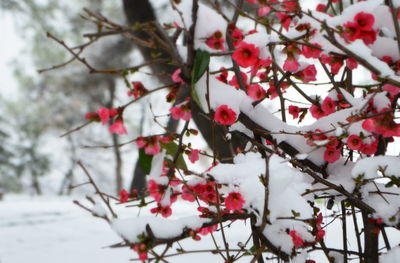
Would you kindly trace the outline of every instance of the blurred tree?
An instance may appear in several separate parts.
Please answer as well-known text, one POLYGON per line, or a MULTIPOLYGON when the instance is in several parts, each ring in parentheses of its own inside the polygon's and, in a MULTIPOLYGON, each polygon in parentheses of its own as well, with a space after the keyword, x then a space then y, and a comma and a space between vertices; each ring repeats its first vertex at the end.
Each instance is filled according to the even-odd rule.
MULTIPOLYGON (((26 55, 16 59, 15 70, 21 93, 29 95, 32 103, 47 107, 47 111, 43 113, 33 113, 31 118, 44 118, 53 120, 46 127, 40 130, 40 135, 64 132, 83 120, 84 113, 94 109, 88 107, 113 107, 118 96, 117 91, 117 78, 109 75, 87 75, 85 70, 77 63, 73 63, 67 68, 38 76, 31 68, 42 68, 68 60, 67 53, 50 41, 43 41, 44 32, 53 32, 60 36, 68 42, 83 43, 82 34, 89 29, 86 22, 77 15, 82 8, 86 7, 97 12, 103 12, 110 17, 118 17, 119 5, 100 0, 92 1, 70 1, 66 3, 52 0, 39 3, 35 1, 16 1, 8 0, 1 3, 1 8, 10 12, 14 15, 19 31, 30 45, 26 45, 24 51, 26 55), (30 84, 25 83, 27 78, 31 80, 30 84), (72 109, 66 113, 65 108, 72 109)), ((128 64, 131 47, 126 40, 120 37, 115 37, 94 46, 93 51, 85 49, 85 54, 94 66, 109 68, 128 64)), ((76 161, 79 157, 79 153, 76 149, 76 145, 89 144, 119 144, 119 138, 114 135, 100 135, 95 138, 91 137, 85 137, 85 132, 68 139, 69 147, 59 151, 66 151, 70 158, 70 166, 66 171, 60 188, 65 189, 71 182, 76 161)), ((119 148, 115 147, 113 152, 115 167, 115 187, 113 191, 119 191, 123 186, 122 173, 123 159, 119 148)), ((92 161, 85 158, 85 161, 96 163, 99 159, 94 157, 92 161)), ((111 171, 103 171, 98 165, 94 165, 105 175, 111 171)), ((41 145, 32 142, 30 145, 40 149, 41 145)), ((24 103, 16 103, 15 108, 24 107, 24 103)), ((18 119, 25 118, 22 110, 18 119)), ((29 126, 21 125, 25 129, 29 129, 29 126)), ((27 135, 26 139, 35 138, 27 135)), ((30 134, 31 130, 25 133, 30 134)))

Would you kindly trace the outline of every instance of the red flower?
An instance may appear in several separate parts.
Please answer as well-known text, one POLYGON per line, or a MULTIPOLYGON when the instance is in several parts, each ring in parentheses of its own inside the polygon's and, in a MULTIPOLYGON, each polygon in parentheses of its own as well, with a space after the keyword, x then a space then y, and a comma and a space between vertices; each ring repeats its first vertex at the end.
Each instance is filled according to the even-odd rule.
POLYGON ((347 58, 346 61, 346 66, 351 70, 352 70, 358 67, 358 64, 356 60, 352 58, 347 58))
POLYGON ((350 41, 355 41, 355 40, 360 38, 360 35, 361 33, 357 23, 353 22, 348 22, 343 25, 344 28, 344 32, 343 33, 345 37, 346 38, 350 41))
POLYGON ((156 205, 158 206, 151 209, 150 210, 151 213, 155 214, 159 213, 160 214, 165 218, 166 218, 172 215, 172 208, 171 210, 170 206, 163 206, 159 203, 156 205))
MULTIPOLYGON (((387 137, 400 136, 400 125, 394 122, 393 118, 393 113, 389 112, 388 113, 382 114, 376 117, 366 119, 362 124, 362 128, 370 132, 371 132, 382 135, 383 137, 387 137)), ((390 109, 386 108, 381 111, 387 111, 390 109)))
POLYGON ((291 236, 293 244, 294 244, 295 248, 296 248, 300 247, 304 245, 304 241, 302 239, 295 230, 291 230, 289 233, 290 237, 291 236))
MULTIPOLYGON (((220 72, 222 73, 215 78, 224 83, 228 83, 227 76, 228 78, 228 72, 226 71, 222 71, 224 72, 220 72)), ((220 68, 221 71, 226 69, 223 67, 220 68)))
POLYGON ((366 45, 372 44, 376 41, 376 37, 377 33, 376 32, 371 30, 372 31, 361 31, 360 37, 366 45))
POLYGON ((124 203, 128 201, 129 200, 129 196, 130 196, 128 192, 124 189, 122 189, 119 193, 120 199, 119 197, 119 202, 122 203, 124 203))
POLYGON ((292 17, 287 14, 283 12, 277 12, 276 15, 278 18, 279 20, 280 18, 280 23, 281 23, 283 28, 287 31, 288 31, 290 24, 292 20, 292 17))
POLYGON ((229 125, 233 124, 236 120, 236 113, 230 108, 226 105, 225 104, 220 106, 216 109, 216 111, 214 116, 214 120, 219 123, 225 125, 229 125))
POLYGON ((329 163, 333 163, 335 162, 340 158, 341 154, 340 150, 339 150, 335 148, 327 147, 324 153, 324 160, 328 162, 329 163))
POLYGON ((143 261, 147 260, 148 258, 147 252, 147 248, 146 244, 142 243, 140 244, 138 244, 133 246, 133 250, 137 252, 139 256, 139 259, 143 261))
POLYGON ((94 112, 90 112, 86 113, 84 117, 85 117, 85 119, 92 121, 96 121, 96 122, 100 121, 100 119, 98 113, 94 112))
POLYGON ((106 124, 110 119, 110 110, 106 108, 99 108, 97 111, 97 112, 102 124, 106 124))
POLYGON ((188 155, 189 155, 189 160, 193 163, 195 163, 198 159, 199 161, 199 156, 200 150, 196 149, 194 149, 190 151, 188 155))
POLYGON ((132 82, 133 88, 133 92, 131 89, 128 93, 128 96, 133 96, 135 99, 141 96, 147 92, 149 91, 143 86, 142 82, 138 81, 134 81, 132 82))
POLYGON ((300 112, 300 108, 296 106, 292 105, 291 104, 288 108, 289 114, 291 114, 293 116, 293 120, 294 119, 298 118, 300 112))
POLYGON ((295 73, 294 76, 299 79, 301 80, 305 83, 307 83, 311 81, 316 81, 317 70, 316 69, 314 65, 308 65, 307 67, 302 70, 295 73))
POLYGON ((237 64, 242 67, 246 68, 256 64, 258 59, 259 53, 259 48, 253 45, 254 44, 249 44, 245 42, 240 42, 240 43, 232 55, 232 57, 237 64))
POLYGON ((192 116, 191 113, 189 101, 191 99, 187 99, 187 101, 181 104, 171 108, 170 108, 169 112, 170 111, 172 116, 175 120, 182 119, 186 121, 190 120, 192 116))
POLYGON ((298 71, 298 69, 300 66, 300 65, 297 60, 293 57, 292 56, 288 56, 284 63, 283 68, 283 70, 293 72, 293 73, 298 71))
MULTIPOLYGON (((232 86, 233 86, 237 89, 241 88, 240 87, 239 82, 236 77, 236 75, 234 75, 230 81, 227 83, 232 86)), ((241 72, 241 75, 245 86, 246 85, 247 87, 247 75, 243 72, 241 72)))
POLYGON ((318 4, 316 7, 316 11, 321 12, 325 12, 326 6, 325 4, 318 4))
POLYGON ((325 235, 325 230, 321 229, 319 229, 316 234, 316 241, 318 242, 322 240, 325 235))
POLYGON ((264 98, 265 96, 265 91, 263 87, 258 84, 250 84, 247 89, 247 93, 249 97, 256 101, 264 98))
MULTIPOLYGON (((275 83, 271 81, 269 84, 270 87, 268 88, 267 93, 270 97, 272 99, 273 99, 279 96, 279 95, 274 84, 275 83)), ((279 87, 282 93, 283 93, 287 92, 285 91, 288 87, 287 83, 285 82, 281 82, 279 87)))
POLYGON ((312 117, 316 118, 314 119, 319 119, 324 116, 325 116, 325 114, 323 110, 319 107, 313 104, 309 109, 309 110, 311 113, 312 117))
POLYGON ((197 230, 198 233, 204 236, 217 230, 218 226, 219 225, 215 225, 208 227, 204 227, 197 230))
POLYGON ((109 132, 112 133, 121 135, 123 134, 127 134, 127 131, 124 125, 122 117, 120 117, 115 120, 115 121, 109 128, 109 132))
POLYGON ((389 84, 384 84, 383 86, 383 90, 387 91, 390 95, 390 96, 394 97, 398 94, 400 93, 400 88, 396 86, 389 84))
POLYGON ((215 31, 212 36, 207 39, 206 42, 207 46, 208 46, 213 49, 218 50, 225 50, 224 44, 225 40, 224 41, 223 35, 221 31, 215 31))
POLYGON ((360 149, 362 145, 362 141, 360 137, 354 134, 352 135, 350 135, 347 140, 347 145, 349 149, 354 150, 358 150, 360 149))
POLYGON ((258 16, 263 16, 267 14, 271 11, 271 8, 268 6, 263 6, 262 4, 258 10, 258 16))
POLYGON ((143 137, 141 136, 137 138, 136 143, 137 147, 139 148, 143 148, 145 149, 145 153, 149 155, 155 155, 159 153, 161 149, 159 142, 159 136, 155 136, 143 137))
POLYGON ((245 201, 240 193, 236 192, 232 192, 226 197, 225 201, 225 205, 227 209, 232 210, 241 210, 245 202, 245 201))
POLYGON ((362 144, 361 148, 360 149, 361 152, 368 155, 371 155, 376 153, 378 145, 378 140, 375 140, 375 141, 369 144, 362 144))
POLYGON ((302 54, 307 58, 319 58, 322 52, 322 50, 318 48, 322 48, 320 47, 322 46, 316 43, 309 43, 313 46, 309 46, 303 45, 302 48, 302 54))
POLYGON ((363 12, 360 12, 355 15, 354 20, 356 23, 359 29, 363 31, 368 31, 372 30, 372 27, 374 23, 375 19, 375 17, 371 14, 363 12))
POLYGON ((193 189, 194 188, 189 186, 183 185, 182 187, 182 191, 181 195, 182 199, 190 202, 194 202, 196 200, 195 195, 196 197, 196 194, 193 189))
POLYGON ((328 115, 334 112, 335 112, 336 104, 337 103, 330 98, 331 97, 326 97, 323 102, 322 101, 321 107, 325 115, 328 115))
POLYGON ((173 81, 173 82, 181 84, 185 84, 185 83, 180 76, 180 75, 182 71, 181 69, 177 69, 172 75, 171 77, 173 81))

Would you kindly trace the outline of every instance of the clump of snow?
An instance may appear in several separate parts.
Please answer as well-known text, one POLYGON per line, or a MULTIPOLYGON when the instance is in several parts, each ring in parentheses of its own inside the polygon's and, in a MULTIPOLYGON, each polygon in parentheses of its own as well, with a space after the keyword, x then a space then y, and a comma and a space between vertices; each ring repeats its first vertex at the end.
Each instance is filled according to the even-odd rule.
POLYGON ((380 261, 382 263, 391 263, 398 262, 398 260, 400 257, 400 247, 398 246, 391 249, 391 250, 381 256, 380 261))
POLYGON ((395 176, 400 177, 400 171, 397 166, 400 161, 400 157, 390 156, 376 156, 374 157, 366 158, 358 161, 352 171, 352 177, 356 178, 361 175, 363 175, 365 179, 370 179, 374 178, 379 177, 378 172, 380 169, 387 176, 395 176))
POLYGON ((151 165, 151 168, 149 176, 149 180, 153 180, 157 183, 159 184, 166 185, 168 184, 168 177, 164 176, 161 176, 164 164, 164 158, 166 157, 166 153, 164 149, 163 151, 153 157, 151 165))
POLYGON ((209 219, 200 218, 197 216, 191 216, 178 219, 174 220, 168 219, 169 220, 156 217, 143 217, 130 218, 122 219, 116 219, 112 220, 111 225, 112 229, 124 239, 130 242, 135 243, 141 242, 138 237, 143 234, 147 235, 146 229, 146 225, 149 225, 152 231, 156 238, 164 239, 178 236, 183 233, 184 229, 190 229, 195 230, 201 227, 205 223, 209 221, 209 219))

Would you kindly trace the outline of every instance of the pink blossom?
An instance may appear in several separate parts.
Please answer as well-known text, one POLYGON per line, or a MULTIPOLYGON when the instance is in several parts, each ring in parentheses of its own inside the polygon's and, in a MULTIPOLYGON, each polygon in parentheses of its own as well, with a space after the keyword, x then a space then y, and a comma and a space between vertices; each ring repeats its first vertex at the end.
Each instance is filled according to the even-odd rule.
POLYGON ((291 236, 293 244, 294 244, 295 248, 296 248, 300 247, 304 245, 304 242, 301 237, 297 232, 298 231, 292 230, 289 233, 290 237, 291 236))
POLYGON ((265 96, 265 92, 264 88, 261 85, 257 84, 250 84, 247 89, 247 93, 249 97, 256 101, 264 98, 265 96))
POLYGON ((268 6, 261 6, 258 10, 258 16, 263 16, 267 14, 271 11, 271 8, 268 6))
POLYGON ((159 136, 155 136, 143 137, 141 136, 136 139, 136 144, 138 148, 143 148, 145 149, 145 153, 149 155, 155 155, 159 153, 161 149, 159 142, 159 136))
POLYGON ((195 197, 196 195, 191 187, 186 185, 183 185, 182 187, 182 191, 181 195, 182 199, 190 202, 194 202, 196 199, 195 197))
POLYGON ((124 120, 120 117, 115 120, 115 121, 109 128, 109 132, 112 133, 121 135, 123 134, 127 134, 127 131, 124 125, 123 121, 124 120))
POLYGON ((298 71, 300 65, 296 59, 292 57, 288 57, 285 61, 283 66, 283 70, 293 72, 293 73, 298 71))
POLYGON ((343 33, 345 38, 349 40, 350 41, 354 41, 360 38, 360 34, 361 34, 360 30, 357 24, 358 23, 352 22, 348 22, 343 25, 344 29, 345 29, 343 33))
POLYGON ((383 88, 383 90, 388 92, 390 95, 390 96, 394 97, 398 94, 400 93, 400 88, 396 86, 389 84, 384 84, 382 88, 383 88))
POLYGON ((147 252, 147 248, 146 244, 142 243, 140 244, 138 244, 133 246, 133 250, 137 252, 140 260, 143 261, 147 260, 148 258, 147 252))
POLYGON ((318 4, 316 7, 316 11, 321 12, 325 12, 326 6, 325 4, 318 4))
POLYGON ((292 105, 290 105, 288 109, 290 115, 291 114, 293 116, 293 120, 294 119, 298 118, 300 112, 300 108, 296 106, 292 105))
POLYGON ((378 145, 378 140, 373 141, 372 143, 368 144, 362 144, 361 149, 360 147, 360 152, 365 153, 363 154, 371 155, 376 153, 378 145))
POLYGON ((355 15, 354 20, 358 26, 359 29, 363 31, 368 31, 372 30, 372 27, 374 23, 375 19, 374 15, 368 13, 362 12, 360 12, 355 15))
POLYGON ((302 48, 302 54, 307 58, 319 58, 322 52, 322 50, 318 48, 322 48, 320 47, 322 46, 316 43, 309 43, 313 46, 303 45, 302 48))
POLYGON ((162 215, 162 217, 167 218, 172 215, 172 210, 170 206, 162 206, 162 205, 158 203, 157 207, 150 209, 150 212, 156 214, 154 213, 158 213, 162 215))
POLYGON ((180 68, 176 70, 175 71, 172 75, 171 77, 173 81, 173 82, 181 84, 185 84, 185 83, 180 76, 180 75, 182 71, 180 68))
POLYGON ((334 112, 335 112, 336 104, 336 102, 331 99, 333 98, 329 97, 326 97, 323 101, 321 105, 321 107, 325 115, 328 115, 334 112))
POLYGON ((245 202, 245 201, 242 196, 239 192, 230 192, 226 198, 225 201, 225 205, 227 209, 232 210, 241 210, 245 202))
POLYGON ((234 111, 226 105, 225 104, 218 107, 215 112, 214 119, 217 122, 224 125, 229 125, 233 124, 236 120, 236 112, 234 111))
POLYGON ((199 161, 199 156, 200 150, 196 149, 194 149, 190 151, 189 154, 189 160, 193 163, 195 163, 198 159, 199 161))
POLYGON ((218 227, 218 225, 211 225, 213 226, 205 227, 201 228, 197 230, 198 233, 204 236, 208 234, 216 231, 218 227))
MULTIPOLYGON (((393 119, 393 113, 389 112, 387 113, 381 114, 375 117, 369 118, 365 120, 362 124, 362 128, 370 132, 371 132, 382 135, 383 137, 387 137, 400 136, 400 124, 395 123, 393 119)), ((381 111, 387 111, 390 109, 386 108, 381 111)))
POLYGON ((253 45, 254 44, 249 44, 245 42, 240 42, 232 55, 233 60, 240 66, 246 68, 255 65, 257 62, 259 54, 259 48, 253 45))
POLYGON ((134 81, 132 82, 133 88, 133 90, 130 90, 128 93, 129 96, 133 96, 136 99, 140 97, 148 91, 140 81, 134 81))
POLYGON ((346 61, 346 66, 351 70, 352 70, 358 67, 358 64, 356 60, 352 58, 347 58, 346 61))
POLYGON ((97 111, 97 112, 102 124, 104 125, 105 124, 110 120, 110 110, 106 108, 99 108, 97 111))
POLYGON ((347 139, 347 145, 349 149, 354 150, 358 150, 360 149, 362 145, 362 141, 360 137, 354 134, 351 134, 347 139))
POLYGON ((207 46, 208 46, 213 49, 218 50, 225 50, 224 43, 225 41, 223 37, 223 33, 222 32, 218 30, 213 33, 211 37, 209 37, 206 41, 207 46))
POLYGON ((119 193, 120 199, 119 197, 119 202, 122 203, 124 203, 128 201, 129 199, 129 193, 124 189, 122 189, 119 193))
POLYGON ((167 188, 163 185, 158 184, 155 180, 149 180, 147 188, 148 191, 150 196, 154 198, 157 202, 159 202, 161 201, 166 189, 167 188))
POLYGON ((308 66, 303 69, 304 70, 299 71, 294 74, 295 76, 296 77, 301 80, 305 83, 307 83, 311 81, 316 81, 317 70, 316 69, 314 65, 308 65, 308 66))
POLYGON ((310 112, 313 118, 314 117, 315 119, 319 119, 324 116, 325 116, 325 114, 323 110, 321 109, 322 108, 313 104, 309 109, 310 112))
POLYGON ((327 147, 324 153, 324 160, 328 162, 329 163, 333 163, 335 162, 340 158, 341 154, 340 150, 333 148, 327 147))
MULTIPOLYGON (((240 87, 239 82, 235 74, 230 81, 227 83, 232 86, 233 86, 237 89, 241 88, 240 87)), ((247 85, 247 75, 243 72, 241 72, 242 79, 244 83, 244 85, 247 85)))
POLYGON ((170 111, 172 116, 175 120, 182 119, 186 121, 190 120, 192 116, 191 113, 190 106, 191 105, 187 102, 180 105, 170 108, 169 112, 170 111))
POLYGON ((292 18, 287 14, 283 12, 276 12, 276 15, 280 21, 283 28, 287 31, 288 31, 290 24, 292 20, 292 18))

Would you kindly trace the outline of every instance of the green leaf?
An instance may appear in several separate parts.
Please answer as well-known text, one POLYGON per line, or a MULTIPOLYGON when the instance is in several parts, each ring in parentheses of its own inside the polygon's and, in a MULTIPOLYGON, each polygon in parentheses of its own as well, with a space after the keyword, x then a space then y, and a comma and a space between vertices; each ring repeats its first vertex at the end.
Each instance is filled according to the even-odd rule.
POLYGON ((149 155, 145 153, 144 149, 139 149, 139 164, 142 169, 147 173, 145 174, 149 174, 151 169, 151 165, 153 157, 152 155, 149 155))
POLYGON ((210 59, 210 55, 208 52, 200 50, 196 50, 196 52, 193 69, 192 74, 192 86, 200 79, 207 69, 209 65, 210 59))
POLYGON ((292 213, 294 217, 299 217, 301 214, 300 213, 295 211, 296 210, 291 210, 292 213))
POLYGON ((196 91, 195 85, 203 75, 206 71, 209 65, 210 59, 210 55, 207 51, 197 50, 196 52, 193 69, 192 72, 192 87, 191 96, 194 102, 201 107, 202 107, 199 97, 196 91))
MULTIPOLYGON (((161 147, 162 148, 166 150, 166 154, 172 156, 173 158, 178 150, 178 144, 177 144, 173 141, 172 141, 168 143, 160 143, 161 147)), ((186 170, 187 168, 186 164, 182 155, 182 153, 180 153, 177 160, 176 165, 177 168, 186 170)), ((171 161, 169 159, 165 159, 169 162, 171 161)))
POLYGON ((195 86, 192 86, 191 97, 196 104, 201 108, 202 108, 202 107, 199 97, 195 88, 195 86))

